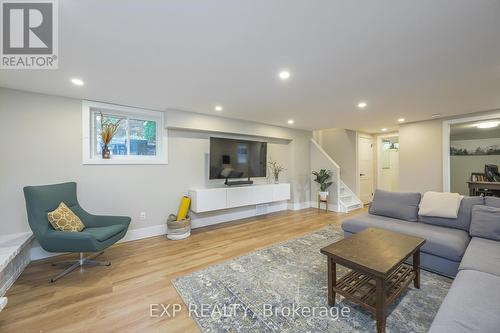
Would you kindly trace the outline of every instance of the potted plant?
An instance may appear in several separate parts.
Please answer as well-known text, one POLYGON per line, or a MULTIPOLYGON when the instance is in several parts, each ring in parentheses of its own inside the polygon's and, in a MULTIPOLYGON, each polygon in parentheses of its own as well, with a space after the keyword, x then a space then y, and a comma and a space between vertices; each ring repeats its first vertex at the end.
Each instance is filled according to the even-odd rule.
POLYGON ((273 161, 271 158, 270 161, 268 163, 269 168, 274 177, 274 183, 278 184, 279 182, 279 175, 282 171, 286 170, 283 166, 276 161, 273 161))
POLYGON ((116 133, 118 129, 121 119, 114 122, 110 119, 106 120, 105 119, 102 113, 100 113, 101 125, 101 138, 103 143, 102 152, 102 159, 109 159, 111 155, 108 146, 111 141, 116 133))
POLYGON ((329 181, 331 177, 331 170, 321 169, 319 172, 315 171, 311 172, 316 178, 313 180, 319 184, 320 188, 319 194, 320 200, 326 200, 328 195, 328 190, 327 192, 328 187, 332 185, 333 182, 329 181))

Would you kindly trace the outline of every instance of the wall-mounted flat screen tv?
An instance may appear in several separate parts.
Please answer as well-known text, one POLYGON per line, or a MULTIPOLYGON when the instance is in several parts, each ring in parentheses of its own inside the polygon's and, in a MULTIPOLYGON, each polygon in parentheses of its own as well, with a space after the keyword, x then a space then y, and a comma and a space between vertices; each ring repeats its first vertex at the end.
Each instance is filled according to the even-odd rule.
POLYGON ((260 177, 266 177, 267 163, 267 142, 261 142, 235 139, 210 137, 210 154, 209 158, 210 162, 209 179, 216 179, 241 178, 260 177))

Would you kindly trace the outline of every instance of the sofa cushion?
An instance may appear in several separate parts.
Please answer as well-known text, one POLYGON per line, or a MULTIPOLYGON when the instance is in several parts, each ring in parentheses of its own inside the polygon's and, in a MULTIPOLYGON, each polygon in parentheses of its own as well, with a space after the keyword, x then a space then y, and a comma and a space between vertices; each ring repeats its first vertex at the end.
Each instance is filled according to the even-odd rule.
POLYGON ((353 217, 344 221, 342 225, 343 230, 352 233, 356 233, 369 227, 373 227, 380 228, 414 236, 422 237, 426 239, 426 243, 422 246, 421 251, 427 253, 445 258, 454 261, 460 261, 470 240, 469 234, 462 230, 442 227, 420 223, 410 223, 400 220, 386 217, 368 214, 364 213, 353 217))
POLYGON ((118 223, 117 225, 113 225, 100 227, 87 228, 82 231, 82 233, 86 233, 89 234, 97 240, 101 242, 105 241, 110 238, 116 235, 122 231, 127 227, 118 223))
POLYGON ((448 333, 467 332, 496 333, 500 331, 500 277, 486 273, 470 270, 463 270, 458 273, 433 322, 428 332, 431 333, 448 333))
POLYGON ((499 208, 500 208, 500 198, 496 197, 487 196, 486 198, 485 196, 485 205, 488 206, 499 208))
POLYGON ((447 218, 452 218, 456 219, 458 216, 458 212, 462 198, 460 194, 456 193, 444 192, 439 192, 429 191, 424 193, 424 194, 419 205, 419 215, 425 216, 429 216, 447 218))
POLYGON ((461 201, 458 213, 458 217, 456 219, 452 218, 444 218, 427 216, 419 215, 419 221, 423 223, 460 229, 468 231, 471 223, 472 209, 475 205, 484 205, 484 197, 464 197, 461 201))
POLYGON ((500 241, 500 208, 497 208, 489 206, 475 206, 472 211, 472 220, 469 232, 471 236, 485 238, 500 241))
POLYGON ((496 275, 500 277, 500 242, 483 238, 473 237, 470 242, 467 248, 462 261, 459 266, 459 270, 475 270, 496 275))
POLYGON ((418 208, 421 197, 421 193, 410 193, 386 191, 377 189, 374 195, 373 200, 370 205, 369 210, 370 214, 385 216, 408 221, 414 222, 418 221, 418 208))

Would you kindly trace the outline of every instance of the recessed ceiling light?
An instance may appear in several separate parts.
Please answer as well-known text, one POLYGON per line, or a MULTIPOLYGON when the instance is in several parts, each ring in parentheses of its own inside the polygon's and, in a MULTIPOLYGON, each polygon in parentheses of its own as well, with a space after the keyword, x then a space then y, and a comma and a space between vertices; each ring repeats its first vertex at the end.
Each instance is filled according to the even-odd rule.
POLYGON ((436 114, 432 114, 431 117, 432 118, 438 118, 442 116, 442 114, 438 114, 440 113, 436 114))
POLYGON ((399 117, 398 122, 401 123, 405 122, 405 118, 400 118, 399 117))
POLYGON ((359 109, 363 109, 366 108, 367 104, 366 102, 359 102, 357 106, 359 109))
POLYGON ((81 86, 85 85, 84 84, 83 80, 76 78, 72 78, 71 81, 74 85, 81 86))
POLYGON ((219 105, 216 105, 214 109, 216 110, 214 111, 219 111, 219 112, 223 110, 223 107, 219 105))
POLYGON ((291 125, 294 124, 294 120, 292 119, 290 119, 286 122, 291 125))
POLYGON ((491 128, 498 127, 500 123, 500 121, 487 121, 489 122, 484 122, 476 124, 475 125, 477 128, 482 129, 486 129, 491 128))
POLYGON ((291 75, 289 71, 284 70, 279 73, 279 77, 281 80, 285 80, 289 79, 291 75))
POLYGON ((386 132, 387 130, 387 128, 382 128, 381 130, 382 132, 386 132))

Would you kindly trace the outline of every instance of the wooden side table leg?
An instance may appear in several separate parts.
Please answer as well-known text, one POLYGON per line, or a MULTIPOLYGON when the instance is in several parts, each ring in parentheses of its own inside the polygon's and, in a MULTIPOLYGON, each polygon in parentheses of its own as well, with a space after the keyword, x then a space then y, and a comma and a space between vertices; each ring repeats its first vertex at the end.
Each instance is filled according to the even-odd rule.
POLYGON ((377 333, 384 333, 386 324, 385 311, 385 301, 386 296, 385 291, 385 278, 376 278, 376 319, 377 333))
POLYGON ((414 282, 414 287, 418 289, 420 289, 420 250, 417 250, 413 255, 413 269, 415 273, 414 282))
POLYGON ((328 303, 331 307, 335 305, 336 292, 335 294, 334 288, 336 285, 336 264, 333 260, 333 259, 329 257, 327 258, 328 262, 328 303))

